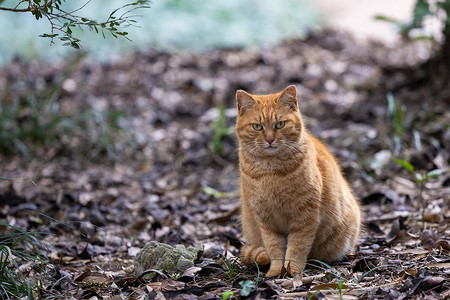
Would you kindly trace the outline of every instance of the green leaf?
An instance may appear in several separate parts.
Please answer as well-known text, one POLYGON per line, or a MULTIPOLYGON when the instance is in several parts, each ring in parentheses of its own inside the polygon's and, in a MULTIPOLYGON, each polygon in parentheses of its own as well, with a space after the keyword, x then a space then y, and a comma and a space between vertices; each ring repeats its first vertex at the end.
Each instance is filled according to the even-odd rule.
POLYGON ((444 10, 447 14, 447 18, 450 18, 449 14, 450 12, 450 0, 444 0, 446 1, 438 2, 436 4, 437 6, 444 10))
POLYGON ((53 38, 58 36, 58 34, 43 34, 38 37, 46 37, 53 38))
POLYGON ((253 288, 257 287, 256 286, 255 282, 250 280, 245 280, 247 281, 242 281, 238 283, 242 286, 242 288, 240 294, 242 296, 249 296, 253 288))
POLYGON ((42 16, 42 15, 40 11, 38 10, 34 10, 36 11, 32 11, 32 13, 35 17, 37 21, 38 20, 43 17, 42 16))
POLYGON ((392 23, 396 25, 400 25, 401 23, 401 22, 393 18, 387 16, 381 15, 375 15, 374 19, 376 20, 392 23))
POLYGON ((396 136, 401 137, 403 134, 403 119, 404 107, 399 107, 397 104, 395 97, 390 92, 385 96, 387 96, 388 104, 388 115, 392 117, 394 121, 395 128, 395 132, 396 136))
POLYGON ((447 33, 447 35, 450 31, 450 0, 444 0, 446 1, 441 1, 436 3, 437 6, 441 8, 445 12, 446 16, 445 20, 444 33, 447 33))
POLYGON ((410 172, 415 175, 416 173, 414 169, 413 165, 408 162, 407 161, 395 158, 393 158, 394 161, 402 166, 410 172))
POLYGON ((448 170, 450 169, 435 169, 433 170, 428 172, 425 176, 426 180, 428 180, 428 179, 442 175, 450 171, 448 170))
POLYGON ((398 29, 401 35, 405 37, 407 37, 409 32, 413 29, 415 28, 412 23, 413 22, 408 22, 404 23, 400 22, 400 21, 390 17, 382 15, 377 15, 374 17, 376 21, 377 20, 386 22, 394 24, 398 29))
POLYGON ((206 185, 204 186, 203 187, 203 191, 206 195, 215 197, 216 198, 226 197, 227 195, 227 193, 226 192, 222 192, 218 190, 213 188, 206 185))
POLYGON ((412 24, 413 28, 418 28, 422 27, 422 23, 425 16, 433 14, 432 13, 429 7, 429 3, 425 0, 417 0, 416 4, 414 8, 413 18, 413 22, 412 24))
POLYGON ((434 38, 431 36, 421 35, 419 36, 413 37, 412 40, 415 41, 434 41, 434 38))
POLYGON ((72 45, 70 46, 76 49, 80 49, 80 47, 79 43, 78 43, 74 41, 72 41, 70 45, 72 45))
POLYGON ((222 294, 222 298, 223 300, 227 300, 228 298, 233 296, 235 294, 231 291, 226 291, 222 294))

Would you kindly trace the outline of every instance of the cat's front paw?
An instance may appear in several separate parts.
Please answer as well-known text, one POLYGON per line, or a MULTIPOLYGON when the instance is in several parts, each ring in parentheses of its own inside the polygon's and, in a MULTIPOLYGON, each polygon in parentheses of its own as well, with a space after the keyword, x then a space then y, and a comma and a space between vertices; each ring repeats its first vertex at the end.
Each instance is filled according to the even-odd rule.
POLYGON ((285 266, 288 275, 293 277, 298 274, 302 273, 302 272, 304 269, 304 264, 299 263, 287 262, 285 266))
POLYGON ((277 271, 278 270, 270 270, 266 273, 266 277, 271 277, 276 276, 280 274, 281 270, 277 271))
POLYGON ((266 272, 266 277, 271 277, 279 275, 281 273, 283 266, 282 264, 271 264, 271 265, 267 273, 266 272))

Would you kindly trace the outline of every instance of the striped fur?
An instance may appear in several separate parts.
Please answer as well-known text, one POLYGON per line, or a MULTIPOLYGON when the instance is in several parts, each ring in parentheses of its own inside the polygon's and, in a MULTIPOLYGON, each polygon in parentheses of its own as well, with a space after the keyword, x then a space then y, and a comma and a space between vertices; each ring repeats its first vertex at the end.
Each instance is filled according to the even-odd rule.
POLYGON ((253 245, 246 244, 241 247, 241 262, 247 265, 253 265, 256 263, 259 265, 267 265, 270 263, 270 259, 266 251, 263 247, 260 247, 253 245))
POLYGON ((289 86, 283 92, 269 95, 254 95, 239 90, 236 95, 238 110, 236 132, 239 144, 239 154, 242 228, 244 237, 249 244, 242 248, 243 261, 253 262, 245 256, 251 257, 260 264, 266 264, 270 260, 270 268, 266 276, 270 277, 279 274, 283 267, 289 266, 293 273, 300 273, 305 267, 307 259, 329 261, 338 260, 347 254, 356 244, 360 230, 361 216, 360 206, 344 177, 336 160, 321 142, 312 136, 305 128, 298 107, 295 86, 289 86))

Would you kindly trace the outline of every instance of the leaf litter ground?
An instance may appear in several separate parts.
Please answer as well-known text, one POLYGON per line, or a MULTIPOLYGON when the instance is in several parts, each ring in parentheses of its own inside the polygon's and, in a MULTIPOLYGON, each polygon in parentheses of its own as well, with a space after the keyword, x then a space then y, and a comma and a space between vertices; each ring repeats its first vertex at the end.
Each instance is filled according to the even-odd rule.
POLYGON ((433 50, 426 44, 400 44, 395 49, 373 42, 362 45, 343 33, 326 30, 313 34, 305 40, 290 40, 274 48, 251 51, 236 49, 215 50, 198 55, 151 51, 134 53, 110 65, 84 60, 66 75, 67 65, 50 65, 38 62, 26 63, 19 59, 0 70, 0 87, 4 103, 30 92, 40 94, 61 79, 61 89, 56 95, 57 104, 69 114, 80 114, 87 105, 100 111, 117 110, 125 114, 124 131, 112 132, 119 144, 120 158, 114 161, 100 155, 91 158, 91 149, 78 139, 65 136, 48 146, 36 147, 32 161, 17 155, 3 155, 0 165, 1 176, 14 179, 0 181, 0 218, 10 225, 38 233, 48 245, 39 250, 50 260, 44 279, 30 264, 22 268, 32 280, 41 280, 43 296, 114 299, 127 298, 197 298, 208 299, 245 294, 253 298, 336 298, 343 294, 348 299, 384 298, 391 299, 448 299, 450 295, 450 230, 449 226, 450 178, 448 172, 427 180, 421 188, 414 176, 392 158, 409 161, 420 175, 435 169, 448 170, 450 147, 448 72, 435 68, 431 73, 424 62, 433 50), (298 87, 300 108, 311 132, 326 142, 342 164, 344 173, 361 201, 365 216, 365 228, 356 251, 340 262, 329 265, 314 261, 300 277, 267 279, 263 275, 264 270, 241 267, 238 259, 242 236, 239 228, 236 141, 230 130, 236 118, 234 92, 240 88, 255 93, 276 92, 289 84, 294 84, 298 87), (183 274, 171 274, 166 270, 159 270, 151 280, 133 273, 133 259, 139 249, 152 240, 171 244, 204 245, 204 258, 183 274), (387 93, 392 93, 395 102, 388 102, 387 93))

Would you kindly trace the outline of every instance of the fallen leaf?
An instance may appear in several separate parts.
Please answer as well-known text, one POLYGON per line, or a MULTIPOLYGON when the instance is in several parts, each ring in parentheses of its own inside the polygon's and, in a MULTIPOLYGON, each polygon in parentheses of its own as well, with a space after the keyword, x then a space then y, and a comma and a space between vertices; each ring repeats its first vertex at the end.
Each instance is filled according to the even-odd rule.
POLYGON ((393 243, 402 243, 408 241, 413 238, 417 238, 418 237, 407 232, 407 229, 403 222, 401 218, 396 218, 398 219, 394 220, 390 231, 386 238, 386 242, 390 244, 393 243))
MULTIPOLYGON (((272 280, 267 280, 263 282, 268 285, 271 288, 275 290, 280 290, 284 282, 284 281, 281 284, 281 286, 276 283, 272 280)), ((289 280, 284 280, 286 281, 287 281, 289 280)))
POLYGON ((87 242, 82 241, 76 245, 77 255, 79 258, 84 259, 92 259, 92 258, 94 255, 94 248, 92 244, 87 242))
POLYGON ((450 245, 448 241, 445 240, 441 240, 437 242, 437 246, 442 254, 449 255, 450 255, 450 245))
POLYGON ((315 290, 332 289, 337 289, 335 290, 344 289, 348 289, 349 287, 349 286, 344 284, 340 286, 338 283, 322 283, 324 284, 319 284, 312 287, 311 286, 311 290, 315 290))
POLYGON ((209 290, 211 289, 223 287, 227 286, 226 284, 219 282, 214 282, 216 283, 211 283, 204 285, 206 286, 201 287, 194 285, 190 287, 185 288, 174 291, 162 291, 163 295, 167 298, 173 298, 179 296, 179 295, 192 294, 196 296, 201 296, 204 292, 209 290))
POLYGON ((422 216, 422 220, 423 222, 434 223, 439 223, 442 219, 442 215, 438 214, 427 214, 422 216))
POLYGON ((400 272, 399 274, 402 278, 408 275, 412 276, 416 276, 418 272, 417 270, 410 268, 409 269, 405 269, 400 272))
POLYGON ((435 289, 446 281, 446 279, 442 277, 436 276, 426 276, 421 284, 421 290, 425 292, 435 289))
POLYGON ((89 270, 85 272, 84 272, 74 279, 77 282, 92 283, 99 284, 108 283, 113 281, 113 278, 103 273, 93 272, 89 270))
POLYGON ((193 275, 199 272, 202 268, 194 266, 192 267, 191 267, 185 270, 182 275, 184 276, 187 275, 193 275))
POLYGON ((303 278, 303 274, 297 274, 293 279, 293 288, 296 289, 299 287, 301 287, 303 284, 302 280, 303 278))
POLYGON ((284 288, 292 288, 293 286, 293 279, 289 279, 285 278, 287 279, 281 279, 283 280, 280 284, 281 287, 284 288))
POLYGON ((399 290, 400 292, 405 293, 405 292, 409 295, 418 294, 422 292, 428 292, 437 288, 445 282, 445 278, 438 276, 424 276, 423 272, 416 275, 416 277, 412 279, 407 281, 399 290))
POLYGON ((146 284, 147 289, 150 289, 150 287, 153 292, 153 290, 156 291, 160 291, 163 287, 163 286, 162 282, 151 282, 146 284))
POLYGON ((153 277, 154 273, 158 274, 160 277, 161 278, 167 279, 169 277, 161 271, 160 270, 150 269, 152 270, 147 270, 139 275, 137 278, 137 280, 142 280, 140 279, 145 278, 146 275, 150 275, 151 274, 153 279, 157 277, 153 277))
POLYGON ((289 273, 288 269, 290 270, 290 262, 288 263, 288 267, 287 269, 284 265, 282 267, 280 273, 279 278, 285 278, 289 273))
POLYGON ((233 208, 229 211, 223 214, 222 215, 211 220, 209 221, 212 221, 220 225, 226 225, 231 219, 231 217, 238 214, 240 210, 240 205, 237 206, 233 208))
POLYGON ((445 268, 450 268, 450 262, 440 262, 438 263, 433 263, 427 264, 427 267, 445 268))
POLYGON ((75 277, 74 281, 77 282, 81 282, 92 273, 89 269, 88 271, 84 272, 78 276, 76 277, 75 277))
POLYGON ((432 249, 436 247, 436 243, 438 239, 438 238, 435 232, 430 228, 427 230, 423 231, 423 232, 421 235, 421 242, 422 246, 426 249, 432 249))
POLYGON ((366 226, 368 226, 366 227, 375 233, 380 235, 384 235, 384 233, 376 223, 372 221, 368 222, 366 226))

